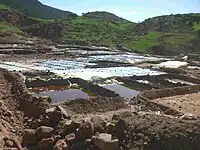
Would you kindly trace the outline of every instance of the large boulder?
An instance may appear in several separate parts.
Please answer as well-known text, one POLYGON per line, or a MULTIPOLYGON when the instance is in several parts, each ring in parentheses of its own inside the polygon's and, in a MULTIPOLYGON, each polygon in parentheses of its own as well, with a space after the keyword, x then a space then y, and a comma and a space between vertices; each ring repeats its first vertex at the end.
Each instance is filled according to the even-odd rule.
POLYGON ((93 137, 94 145, 101 150, 118 150, 118 141, 117 139, 113 140, 112 141, 112 136, 113 135, 109 134, 102 133, 98 135, 93 137))
POLYGON ((94 132, 96 133, 97 132, 101 133, 105 132, 106 122, 99 116, 94 116, 90 119, 94 126, 94 132))
POLYGON ((34 129, 25 129, 24 131, 23 142, 24 144, 29 145, 33 145, 37 143, 37 139, 36 130, 34 129))
POLYGON ((82 123, 79 128, 78 131, 80 138, 84 139, 91 138, 94 133, 94 126, 92 122, 91 121, 87 121, 87 122, 82 123))
POLYGON ((40 139, 47 138, 52 136, 54 132, 54 129, 52 127, 42 126, 38 128, 37 129, 36 134, 37 132, 37 137, 40 139))

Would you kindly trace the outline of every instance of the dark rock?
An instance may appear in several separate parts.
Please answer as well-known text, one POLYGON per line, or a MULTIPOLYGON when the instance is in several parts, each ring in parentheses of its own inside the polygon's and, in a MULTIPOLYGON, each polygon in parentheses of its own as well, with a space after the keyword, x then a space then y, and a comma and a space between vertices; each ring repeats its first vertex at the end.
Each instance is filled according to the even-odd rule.
POLYGON ((117 138, 121 141, 123 141, 126 137, 125 133, 126 129, 126 124, 124 120, 120 119, 116 124, 115 127, 115 131, 117 138))
POLYGON ((62 115, 60 111, 55 110, 53 111, 48 113, 47 115, 52 124, 56 124, 59 123, 60 119, 61 121, 62 115))
POLYGON ((36 130, 32 129, 25 129, 23 139, 23 143, 28 145, 31 144, 29 145, 33 144, 36 144, 37 143, 37 139, 36 130))
POLYGON ((77 121, 73 121, 69 120, 68 121, 67 120, 63 126, 63 128, 62 135, 65 136, 71 133, 75 133, 76 132, 76 128, 77 130, 80 126, 81 122, 77 121))
POLYGON ((52 149, 54 143, 54 139, 52 138, 46 138, 48 139, 43 139, 38 143, 40 144, 38 144, 40 149, 42 150, 47 149, 47 150, 52 149))
POLYGON ((85 139, 91 138, 94 133, 94 126, 92 122, 88 121, 89 122, 82 123, 79 128, 78 131, 80 138, 85 139))
POLYGON ((37 127, 37 132, 36 130, 37 136, 39 139, 51 137, 53 135, 54 131, 54 129, 52 127, 42 126, 38 128, 37 127))
POLYGON ((106 126, 106 133, 110 134, 114 134, 115 132, 115 124, 111 123, 107 123, 106 126))

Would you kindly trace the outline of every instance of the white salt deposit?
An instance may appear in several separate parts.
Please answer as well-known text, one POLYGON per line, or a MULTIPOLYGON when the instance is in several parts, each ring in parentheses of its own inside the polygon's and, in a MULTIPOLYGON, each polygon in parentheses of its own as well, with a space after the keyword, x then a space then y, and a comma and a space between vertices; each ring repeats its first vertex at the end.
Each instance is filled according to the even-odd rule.
POLYGON ((157 65, 156 64, 156 68, 177 68, 185 66, 187 66, 188 63, 187 62, 177 61, 165 61, 167 62, 163 62, 157 65))

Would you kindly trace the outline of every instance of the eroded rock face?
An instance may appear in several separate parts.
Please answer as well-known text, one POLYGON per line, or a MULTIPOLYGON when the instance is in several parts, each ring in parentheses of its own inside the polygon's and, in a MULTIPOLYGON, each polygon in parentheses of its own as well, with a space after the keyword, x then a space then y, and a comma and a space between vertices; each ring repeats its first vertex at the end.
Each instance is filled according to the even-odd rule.
POLYGON ((38 128, 37 129, 36 134, 37 132, 37 137, 40 139, 47 138, 52 136, 54 132, 54 129, 52 127, 42 126, 38 128))

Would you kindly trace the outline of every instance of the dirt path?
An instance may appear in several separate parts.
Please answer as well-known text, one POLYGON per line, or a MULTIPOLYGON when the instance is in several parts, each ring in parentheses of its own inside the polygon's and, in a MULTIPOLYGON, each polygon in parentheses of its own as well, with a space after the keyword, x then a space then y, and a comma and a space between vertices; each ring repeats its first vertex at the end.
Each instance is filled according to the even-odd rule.
POLYGON ((158 103, 166 105, 171 107, 184 113, 188 114, 192 114, 200 116, 200 92, 198 93, 188 94, 184 95, 174 96, 170 97, 160 98, 153 100, 154 101, 158 103))

